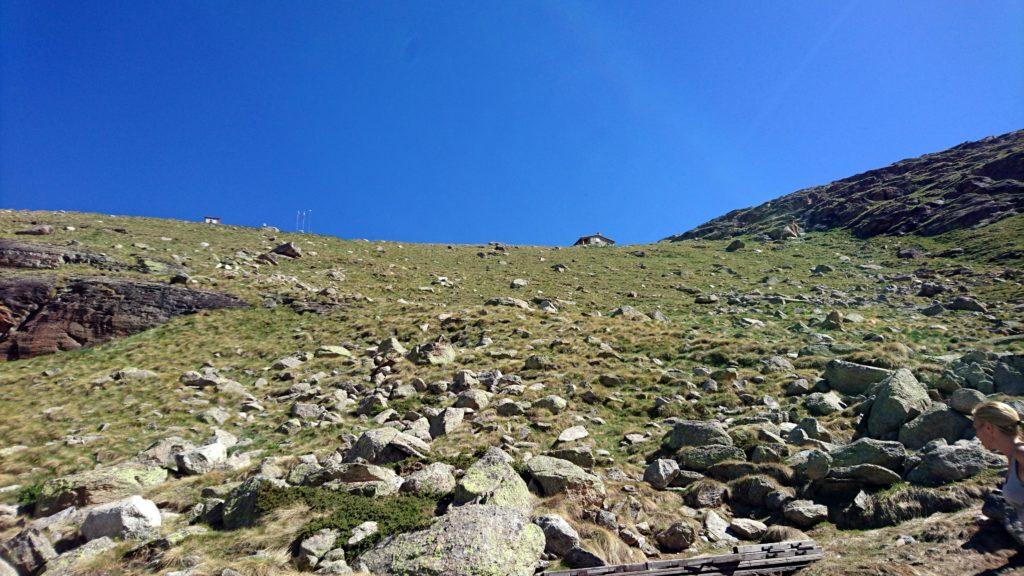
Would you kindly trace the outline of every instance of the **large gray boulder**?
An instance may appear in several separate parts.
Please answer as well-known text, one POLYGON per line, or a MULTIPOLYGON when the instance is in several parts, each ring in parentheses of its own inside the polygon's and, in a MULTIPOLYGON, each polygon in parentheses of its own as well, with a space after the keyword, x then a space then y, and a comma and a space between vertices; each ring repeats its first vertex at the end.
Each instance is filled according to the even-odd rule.
POLYGON ((359 557, 355 564, 379 576, 532 576, 545 548, 545 537, 541 528, 531 522, 527 516, 505 507, 485 505, 469 505, 453 508, 426 530, 398 535, 359 557))
POLYGON ((937 440, 925 446, 920 452, 921 462, 905 476, 908 481, 917 484, 928 486, 936 486, 968 478, 986 469, 999 469, 1006 465, 1005 459, 983 448, 977 440, 968 441, 962 440, 950 445, 946 444, 944 440, 937 440))
POLYGON ((497 448, 489 448, 482 458, 468 468, 456 486, 453 503, 457 506, 471 503, 487 504, 509 508, 527 515, 533 508, 533 498, 525 482, 511 465, 511 457, 497 448))
POLYGON ((366 430, 358 439, 355 444, 345 455, 345 460, 350 463, 360 458, 373 464, 387 464, 397 462, 410 457, 422 457, 430 451, 429 445, 420 439, 390 427, 366 430))
POLYGON ((839 447, 831 451, 830 455, 835 466, 840 467, 847 467, 865 464, 871 464, 897 471, 901 471, 907 454, 904 445, 896 441, 886 441, 869 438, 861 438, 851 443, 839 447))
POLYGON ((970 421, 964 416, 949 408, 945 403, 934 403, 923 413, 901 427, 898 434, 899 440, 906 448, 916 450, 933 440, 941 438, 948 443, 952 443, 960 439, 971 426, 970 421))
POLYGON ((155 503, 140 496, 134 495, 125 499, 97 506, 88 512, 82 525, 81 532, 86 541, 104 537, 134 539, 145 539, 158 533, 162 522, 160 513, 155 503))
POLYGON ((910 370, 902 368, 896 371, 883 382, 867 417, 867 428, 871 438, 892 439, 903 424, 913 419, 926 410, 931 402, 926 389, 913 375, 910 370))
POLYGON ((566 492, 605 496, 605 487, 602 480, 569 461, 547 456, 534 456, 526 464, 529 475, 539 488, 543 495, 550 496, 566 492))
POLYGON ((730 447, 734 442, 720 423, 712 421, 684 420, 676 424, 670 432, 666 434, 663 440, 663 447, 674 452, 683 447, 690 446, 725 445, 730 447))
POLYGON ((823 376, 831 388, 845 394, 855 395, 867 393, 873 385, 883 380, 892 374, 893 371, 836 359, 832 359, 826 366, 823 376))

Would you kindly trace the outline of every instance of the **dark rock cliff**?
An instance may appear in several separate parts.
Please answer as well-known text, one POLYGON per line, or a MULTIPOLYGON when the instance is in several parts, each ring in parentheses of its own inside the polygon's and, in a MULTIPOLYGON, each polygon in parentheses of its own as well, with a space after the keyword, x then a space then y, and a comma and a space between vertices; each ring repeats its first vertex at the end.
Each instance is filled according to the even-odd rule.
POLYGON ((137 333, 164 323, 175 317, 206 309, 237 308, 248 307, 244 301, 226 294, 129 279, 97 278, 72 279, 64 283, 52 278, 20 278, 0 279, 0 359, 13 360, 84 347, 137 333))

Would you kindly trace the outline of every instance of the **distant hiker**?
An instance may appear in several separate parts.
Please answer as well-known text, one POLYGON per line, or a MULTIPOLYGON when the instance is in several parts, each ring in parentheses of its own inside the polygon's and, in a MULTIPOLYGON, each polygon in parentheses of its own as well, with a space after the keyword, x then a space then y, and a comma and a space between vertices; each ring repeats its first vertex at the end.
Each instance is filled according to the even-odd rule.
POLYGON ((1004 455, 1008 462, 1007 474, 1000 493, 993 493, 986 500, 982 511, 987 516, 1000 520, 1020 547, 1024 547, 1024 422, 1014 408, 1003 402, 987 401, 977 405, 973 411, 975 429, 978 438, 986 448, 1004 455))

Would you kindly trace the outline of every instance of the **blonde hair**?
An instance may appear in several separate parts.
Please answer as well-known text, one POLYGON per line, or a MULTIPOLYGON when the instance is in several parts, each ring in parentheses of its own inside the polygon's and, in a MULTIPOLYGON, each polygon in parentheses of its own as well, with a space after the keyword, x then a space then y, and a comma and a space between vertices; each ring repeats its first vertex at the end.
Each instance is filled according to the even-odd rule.
POLYGON ((986 401, 977 405, 972 412, 975 423, 982 422, 989 423, 1008 436, 1015 438, 1024 438, 1024 422, 1015 409, 1006 403, 995 401, 986 401))

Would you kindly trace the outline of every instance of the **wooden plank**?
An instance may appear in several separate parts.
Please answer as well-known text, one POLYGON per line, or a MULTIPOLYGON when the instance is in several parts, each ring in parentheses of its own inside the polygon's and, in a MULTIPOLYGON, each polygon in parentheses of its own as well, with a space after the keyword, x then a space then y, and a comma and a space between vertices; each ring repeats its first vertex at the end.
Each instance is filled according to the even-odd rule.
POLYGON ((640 563, 545 572, 543 576, 602 576, 611 575, 648 576, 683 576, 687 575, 708 576, 725 575, 729 576, 756 575, 764 573, 774 573, 781 570, 794 571, 819 560, 823 557, 823 552, 812 539, 777 543, 736 546, 733 553, 682 559, 662 560, 640 563))

